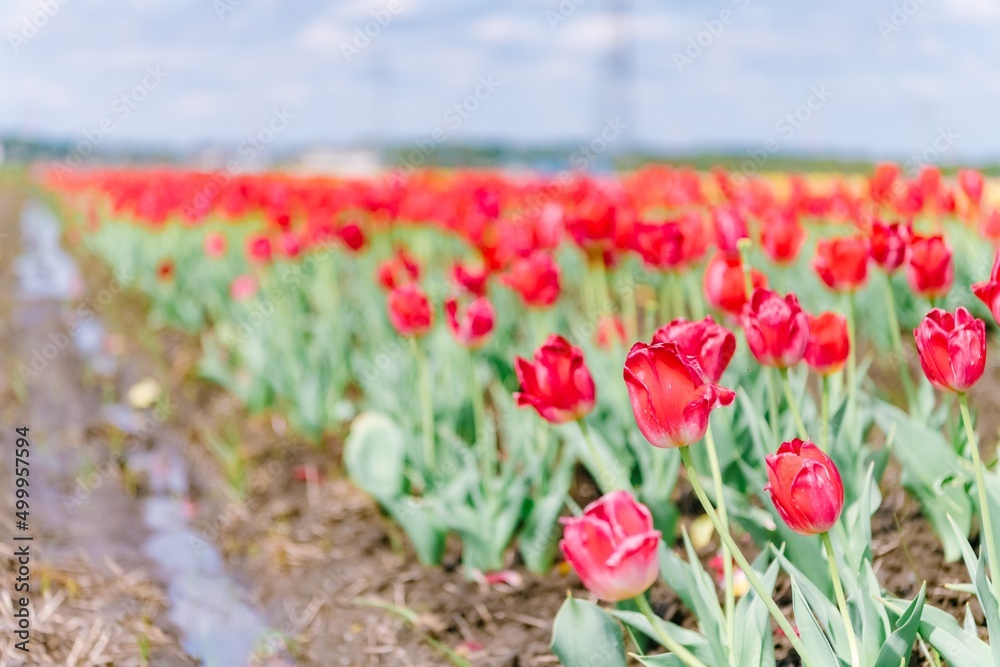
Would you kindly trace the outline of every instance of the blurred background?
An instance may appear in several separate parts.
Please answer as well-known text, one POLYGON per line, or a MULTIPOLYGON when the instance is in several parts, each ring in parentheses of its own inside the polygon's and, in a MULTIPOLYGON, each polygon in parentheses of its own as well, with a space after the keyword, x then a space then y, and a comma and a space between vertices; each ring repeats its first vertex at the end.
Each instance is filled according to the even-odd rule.
POLYGON ((746 1, 661 3, 644 0, 517 0, 501 3, 469 3, 456 0, 347 0, 335 2, 256 0, 109 1, 5 0, 0 7, 0 31, 6 44, 0 51, 0 144, 4 161, 57 160, 72 168, 83 162, 164 161, 217 169, 234 160, 246 171, 278 166, 308 172, 355 173, 438 164, 600 170, 637 160, 730 164, 743 171, 769 171, 817 161, 824 168, 862 169, 872 160, 893 159, 912 172, 924 164, 1000 164, 1000 136, 995 119, 1000 102, 1000 3, 993 0, 886 0, 827 4, 746 1))

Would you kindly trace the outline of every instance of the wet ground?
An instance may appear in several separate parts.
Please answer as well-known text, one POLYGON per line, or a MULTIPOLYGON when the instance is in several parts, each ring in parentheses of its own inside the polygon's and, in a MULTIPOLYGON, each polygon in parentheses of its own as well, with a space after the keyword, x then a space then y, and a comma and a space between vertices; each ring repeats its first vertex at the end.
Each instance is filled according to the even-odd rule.
MULTIPOLYGON (((87 289, 73 259, 60 248, 60 232, 54 216, 42 205, 5 190, 0 197, 3 238, 3 358, 5 406, 2 417, 2 439, 11 441, 15 428, 28 428, 30 443, 30 504, 28 530, 16 530, 12 508, 0 521, 4 533, 31 536, 31 634, 28 655, 7 644, 13 637, 4 628, 0 664, 112 665, 195 665, 242 667, 257 653, 266 664, 292 664, 290 660, 266 660, 268 624, 227 572, 217 549, 190 526, 193 492, 181 436, 168 425, 169 402, 137 407, 126 400, 134 372, 120 356, 108 352, 100 312, 121 293, 115 279, 87 289)), ((6 459, 0 466, 5 491, 13 488, 13 470, 6 459)), ((13 584, 3 586, 2 606, 12 607, 13 584)), ((4 580, 11 576, 12 563, 4 558, 4 580)))

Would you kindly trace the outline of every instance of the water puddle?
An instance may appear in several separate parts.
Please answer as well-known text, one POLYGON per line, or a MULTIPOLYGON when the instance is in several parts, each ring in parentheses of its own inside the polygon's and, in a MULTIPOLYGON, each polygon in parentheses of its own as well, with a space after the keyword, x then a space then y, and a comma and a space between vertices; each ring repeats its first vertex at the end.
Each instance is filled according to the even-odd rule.
MULTIPOLYGON (((144 428, 150 416, 123 403, 105 405, 80 383, 79 368, 60 356, 48 357, 43 346, 44 368, 29 381, 30 411, 46 441, 40 444, 42 479, 54 486, 82 477, 80 457, 69 451, 73 432, 88 420, 107 423, 150 443, 127 455, 127 467, 148 480, 148 493, 138 500, 108 487, 103 504, 98 494, 91 495, 76 515, 61 514, 71 548, 80 548, 99 558, 108 552, 118 557, 132 549, 132 560, 143 559, 165 584, 170 606, 167 618, 179 630, 184 650, 207 667, 243 667, 249 663, 275 666, 294 664, 286 655, 271 659, 267 649, 268 625, 248 601, 245 593, 226 571, 221 554, 190 525, 194 511, 187 465, 174 438, 144 428), (128 533, 134 545, 123 544, 116 554, 112 543, 118 533, 128 533), (123 531, 105 527, 116 522, 126 524, 123 531), (113 506, 117 503, 128 504, 127 508, 113 506), (144 525, 135 531, 135 521, 144 525)), ((17 315, 21 336, 36 340, 71 340, 77 357, 95 372, 106 377, 115 374, 119 361, 104 351, 105 330, 97 318, 75 321, 67 302, 83 293, 82 278, 72 258, 60 246, 59 222, 40 202, 30 202, 22 211, 23 254, 15 260, 19 284, 17 315)), ((50 508, 57 504, 58 491, 53 490, 46 501, 50 508)), ((32 357, 34 350, 23 350, 26 359, 32 357)))

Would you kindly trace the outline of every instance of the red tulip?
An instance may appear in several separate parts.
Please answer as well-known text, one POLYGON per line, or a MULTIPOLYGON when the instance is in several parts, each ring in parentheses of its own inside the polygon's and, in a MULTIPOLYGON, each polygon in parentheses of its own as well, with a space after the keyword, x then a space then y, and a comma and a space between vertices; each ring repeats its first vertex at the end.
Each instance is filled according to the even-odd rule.
POLYGON ((232 300, 241 301, 251 298, 256 292, 258 288, 258 284, 256 279, 253 275, 247 274, 243 274, 234 278, 230 286, 230 293, 232 300))
POLYGON ((337 231, 338 236, 347 248, 354 252, 359 252, 365 247, 366 239, 364 232, 358 224, 354 223, 347 223, 339 227, 337 231))
POLYGON ((624 344, 626 337, 624 325, 620 318, 610 315, 606 315, 599 318, 595 334, 595 343, 600 349, 608 350, 617 344, 624 344))
POLYGON ((167 258, 160 261, 157 267, 157 279, 163 282, 168 282, 173 279, 175 272, 175 265, 172 259, 167 258))
POLYGON ((267 236, 259 235, 254 235, 249 238, 247 242, 247 251, 249 258, 253 261, 263 263, 269 261, 272 255, 272 246, 271 241, 267 236))
POLYGON ((730 255, 738 255, 738 250, 737 244, 740 239, 749 237, 746 221, 735 206, 719 206, 712 210, 712 218, 716 244, 723 253, 730 255))
POLYGON ((564 534, 559 546, 564 556, 577 573, 585 587, 600 599, 610 603, 633 598, 644 593, 656 580, 659 574, 658 547, 662 533, 653 529, 651 511, 626 491, 615 491, 588 505, 581 517, 563 517, 564 534))
POLYGON ((965 307, 959 307, 954 314, 937 308, 933 309, 914 331, 921 366, 928 379, 938 390, 962 393, 972 387, 984 374, 986 359, 985 321, 974 317, 965 307))
POLYGON ((736 351, 736 339, 732 332, 716 323, 710 315, 703 320, 694 322, 679 318, 657 330, 652 339, 652 344, 675 342, 683 354, 696 360, 705 382, 717 384, 736 351))
POLYGON ((593 410, 596 399, 596 389, 591 375, 585 363, 582 351, 558 335, 552 334, 535 353, 533 363, 518 356, 515 360, 515 371, 521 385, 521 391, 513 394, 518 407, 529 406, 534 407, 541 417, 552 423, 561 423, 578 420, 593 410))
POLYGON ((510 268, 509 272, 502 277, 503 283, 517 292, 526 305, 541 308, 551 306, 559 296, 560 290, 560 274, 558 266, 549 254, 537 250, 528 256, 515 259, 510 268))
POLYGON ((391 290, 388 295, 387 302, 388 315, 393 326, 401 336, 416 337, 426 333, 430 330, 433 320, 433 313, 429 301, 424 293, 416 283, 408 283, 397 287, 391 290))
POLYGON ((808 315, 809 339, 805 354, 805 359, 807 363, 813 370, 822 375, 828 375, 836 372, 842 368, 849 356, 850 344, 846 318, 836 313, 827 311, 817 316, 808 315))
POLYGON ((979 223, 979 233, 985 239, 995 244, 1000 243, 1000 210, 994 209, 987 214, 982 216, 979 223))
POLYGON ((906 260, 912 235, 912 229, 908 224, 898 223, 887 225, 877 218, 872 225, 869 238, 871 249, 871 256, 875 263, 888 273, 892 273, 901 266, 906 260))
POLYGON ((934 298, 946 295, 950 289, 954 278, 954 268, 951 249, 941 235, 926 237, 917 235, 913 237, 910 246, 910 256, 907 268, 907 277, 912 290, 917 294, 926 298, 934 298))
POLYGON ((204 237, 204 249, 206 256, 213 258, 217 258, 221 257, 225 254, 227 246, 226 238, 222 234, 215 232, 211 232, 204 237))
POLYGON ((452 280, 455 284, 471 294, 478 296, 485 296, 489 272, 487 267, 467 267, 461 263, 457 263, 452 266, 451 274, 452 280))
POLYGON ((973 284, 971 288, 973 292, 990 310, 996 322, 1000 325, 1000 252, 998 252, 989 280, 973 284))
POLYGON ((444 305, 447 325, 456 341, 464 347, 471 349, 476 349, 484 345, 494 328, 495 313, 491 302, 483 296, 474 299, 460 316, 458 300, 454 298, 447 299, 444 305))
POLYGON ((780 264, 788 264, 796 260, 807 236, 805 229, 795 216, 778 213, 765 222, 760 231, 761 243, 765 253, 771 261, 780 264))
POLYGON ((420 264, 401 246, 394 255, 380 264, 377 275, 379 284, 386 290, 391 290, 397 287, 419 280, 421 273, 420 264))
POLYGON ((763 365, 772 367, 785 368, 795 365, 803 358, 809 341, 809 327, 807 314, 800 307, 796 296, 792 292, 783 298, 773 291, 766 289, 756 289, 750 303, 743 309, 742 322, 748 345, 755 358, 763 365))
POLYGON ((674 221, 650 222, 642 221, 634 224, 631 246, 641 257, 645 265, 655 270, 671 270, 680 266, 684 260, 684 237, 679 223, 674 221))
POLYGON ((850 237, 820 239, 812 265, 817 274, 827 287, 839 292, 848 292, 855 291, 863 286, 867 280, 870 251, 868 240, 864 236, 857 235, 850 237))
POLYGON ((281 235, 280 239, 280 243, 284 256, 288 258, 296 258, 301 252, 301 245, 296 235, 290 232, 286 232, 281 235))
POLYGON ((958 181, 961 188, 971 203, 978 204, 982 198, 984 186, 984 177, 979 171, 973 170, 959 170, 958 175, 958 181))
POLYGON ((781 517, 792 530, 805 535, 825 533, 835 525, 841 514, 844 502, 844 490, 840 475, 832 460, 811 442, 795 439, 781 445, 776 454, 766 456, 768 483, 765 487, 781 517))
POLYGON ((669 448, 688 446, 700 440, 708 429, 710 410, 731 404, 736 395, 732 390, 705 381, 698 363, 683 352, 677 343, 671 342, 648 345, 640 341, 632 347, 627 357, 623 374, 628 389, 634 415, 639 429, 654 447, 669 448))
MULTIPOLYGON (((720 252, 711 259, 705 271, 703 286, 704 293, 709 303, 729 314, 738 317, 741 313, 747 301, 745 289, 745 279, 739 257, 726 255, 720 252)), ((766 276, 756 269, 751 269, 751 277, 754 289, 765 287, 767 283, 766 276)))

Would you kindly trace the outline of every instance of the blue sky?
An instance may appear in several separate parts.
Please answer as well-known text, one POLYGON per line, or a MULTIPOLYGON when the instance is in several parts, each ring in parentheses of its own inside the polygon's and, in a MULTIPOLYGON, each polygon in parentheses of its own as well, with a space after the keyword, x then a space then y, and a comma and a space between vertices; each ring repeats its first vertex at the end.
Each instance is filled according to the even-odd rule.
MULTIPOLYGON (((615 32, 609 0, 515 0, 485 3, 465 0, 348 0, 327 3, 298 0, 4 0, 0 5, 0 132, 77 139, 109 120, 103 133, 109 143, 139 142, 186 146, 206 141, 236 143, 267 124, 276 108, 295 116, 275 140, 275 147, 317 142, 351 143, 373 139, 425 141, 438 129, 450 140, 505 140, 519 145, 590 140, 621 107, 612 102, 606 63, 615 32), (391 18, 362 49, 351 39, 380 13, 391 18), (163 73, 152 86, 148 71, 163 73)), ((930 148, 943 131, 952 138, 940 161, 1000 158, 1000 0, 847 0, 835 3, 747 0, 716 2, 661 2, 632 0, 633 116, 626 136, 636 143, 671 150, 776 146, 779 151, 903 157, 930 148)))

